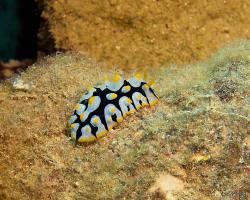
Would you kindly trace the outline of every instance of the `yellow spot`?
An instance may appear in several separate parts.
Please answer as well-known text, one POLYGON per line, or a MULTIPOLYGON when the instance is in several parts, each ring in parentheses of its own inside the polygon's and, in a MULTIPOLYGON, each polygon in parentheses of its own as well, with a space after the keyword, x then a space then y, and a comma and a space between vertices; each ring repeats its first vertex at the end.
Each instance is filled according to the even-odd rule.
POLYGON ((87 88, 88 92, 94 88, 91 86, 87 86, 87 88))
POLYGON ((96 126, 99 122, 99 119, 97 117, 95 118, 94 118, 93 122, 96 126))
POLYGON ((112 107, 110 110, 111 113, 115 113, 116 109, 115 107, 112 107))
POLYGON ((148 72, 146 72, 148 71, 144 72, 144 80, 147 80, 148 78, 148 72))
POLYGON ((145 89, 149 89, 149 85, 145 84, 144 87, 145 89))
POLYGON ((130 113, 131 114, 135 113, 135 111, 133 110, 131 110, 130 113))
POLYGON ((74 123, 73 125, 72 123, 70 127, 73 129, 76 128, 76 124, 74 123))
POLYGON ((135 78, 138 80, 142 80, 143 78, 142 74, 141 73, 137 73, 136 75, 135 73, 135 78))
POLYGON ((88 103, 90 104, 88 105, 93 105, 95 101, 95 96, 91 96, 93 97, 90 97, 88 103))
POLYGON ((115 123, 109 126, 108 129, 108 130, 112 130, 117 124, 116 121, 115 123))
POLYGON ((135 108, 139 109, 143 106, 139 105, 135 108))
POLYGON ((150 80, 148 83, 148 84, 150 87, 154 85, 155 85, 155 81, 154 80, 150 80))
POLYGON ((152 106, 158 103, 159 102, 158 98, 157 100, 155 100, 149 104, 152 106))
POLYGON ((107 130, 103 131, 99 133, 97 133, 97 138, 99 138, 105 135, 106 135, 107 131, 105 131, 107 130))
POLYGON ((81 104, 77 104, 75 107, 75 110, 80 110, 81 106, 81 104))
POLYGON ((132 102, 132 101, 129 97, 127 100, 128 105, 129 104, 133 103, 132 102))
POLYGON ((142 99, 143 95, 142 97, 142 94, 138 94, 138 98, 141 99, 142 99))
POLYGON ((116 99, 118 95, 116 93, 112 93, 111 96, 112 99, 116 99))
POLYGON ((80 115, 80 119, 82 122, 85 117, 85 114, 83 113, 81 114, 80 115))
POLYGON ((118 82, 122 79, 120 75, 119 74, 115 74, 117 75, 114 75, 113 80, 113 82, 117 83, 118 82))
POLYGON ((87 137, 80 137, 78 141, 79 142, 92 142, 96 140, 97 139, 93 136, 89 137, 85 138, 87 137))
POLYGON ((123 121, 123 118, 121 117, 117 119, 117 123, 118 121, 119 123, 123 121))
POLYGON ((124 87, 127 92, 130 91, 131 87, 128 85, 124 87))
POLYGON ((149 104, 144 102, 143 101, 142 106, 147 106, 149 104))

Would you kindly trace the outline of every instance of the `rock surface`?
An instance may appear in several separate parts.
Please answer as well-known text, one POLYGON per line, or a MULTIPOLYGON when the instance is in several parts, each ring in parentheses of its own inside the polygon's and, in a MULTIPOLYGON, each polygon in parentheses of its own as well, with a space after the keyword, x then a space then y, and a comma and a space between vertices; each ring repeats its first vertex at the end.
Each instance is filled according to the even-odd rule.
POLYGON ((167 177, 167 185, 169 185, 169 177, 178 183, 178 192, 171 192, 171 198, 182 200, 183 199, 238 199, 245 200, 249 199, 250 184, 249 173, 250 160, 249 141, 250 113, 249 109, 250 83, 250 43, 246 41, 239 44, 235 44, 222 50, 209 60, 203 63, 185 66, 181 69, 175 66, 163 66, 149 75, 156 80, 155 89, 160 97, 161 101, 157 106, 144 109, 128 118, 105 137, 90 145, 74 145, 67 136, 66 123, 73 110, 74 105, 89 85, 93 85, 104 82, 104 76, 113 74, 116 70, 110 70, 81 55, 67 54, 58 54, 53 57, 49 57, 30 67, 18 77, 24 83, 32 83, 32 87, 28 90, 19 90, 13 89, 13 81, 9 80, 0 84, 0 199, 163 199, 167 196, 158 191, 150 192, 150 188, 156 183, 158 178, 167 174, 172 175, 167 177))

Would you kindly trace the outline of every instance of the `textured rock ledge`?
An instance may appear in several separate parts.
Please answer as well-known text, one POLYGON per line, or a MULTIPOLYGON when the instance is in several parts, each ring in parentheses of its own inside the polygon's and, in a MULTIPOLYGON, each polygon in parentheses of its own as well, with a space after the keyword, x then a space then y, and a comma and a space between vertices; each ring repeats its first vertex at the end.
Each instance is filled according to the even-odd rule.
POLYGON ((0 163, 0 197, 4 199, 39 199, 143 199, 162 199, 166 198, 179 199, 249 199, 250 143, 249 133, 250 49, 250 43, 246 41, 223 49, 206 62, 180 68, 164 66, 153 73, 157 83, 155 87, 161 99, 161 103, 155 107, 146 109, 128 118, 107 136, 93 144, 85 146, 76 146, 67 138, 66 122, 72 111, 73 107, 81 94, 90 85, 103 82, 104 76, 114 73, 100 66, 93 61, 83 56, 70 54, 59 54, 45 59, 32 66, 15 78, 1 83, 0 88, 0 146, 1 150, 0 163), (175 182, 172 186, 168 186, 171 180, 175 182))

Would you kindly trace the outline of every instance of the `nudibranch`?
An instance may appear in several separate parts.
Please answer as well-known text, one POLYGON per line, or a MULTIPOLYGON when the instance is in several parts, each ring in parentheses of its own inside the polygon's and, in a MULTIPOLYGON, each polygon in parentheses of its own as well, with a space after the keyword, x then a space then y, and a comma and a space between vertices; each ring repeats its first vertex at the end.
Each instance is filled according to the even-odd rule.
POLYGON ((71 138, 77 142, 91 142, 103 136, 110 130, 124 119, 124 117, 138 110, 142 107, 147 106, 151 106, 158 102, 158 98, 151 86, 153 84, 150 82, 148 83, 144 81, 144 77, 140 74, 136 74, 135 76, 129 79, 125 80, 119 75, 115 75, 111 81, 106 81, 105 84, 99 87, 94 87, 90 89, 81 97, 79 102, 76 106, 73 114, 70 118, 68 123, 70 128, 71 138))

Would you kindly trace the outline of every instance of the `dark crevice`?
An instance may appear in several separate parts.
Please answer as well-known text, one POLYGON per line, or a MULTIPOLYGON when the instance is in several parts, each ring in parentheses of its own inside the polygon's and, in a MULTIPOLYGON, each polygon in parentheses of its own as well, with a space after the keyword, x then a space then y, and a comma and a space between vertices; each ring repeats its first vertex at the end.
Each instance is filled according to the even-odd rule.
POLYGON ((1 26, 0 35, 0 80, 10 76, 6 76, 6 70, 14 72, 24 69, 29 65, 36 61, 38 56, 42 56, 50 54, 55 52, 55 48, 54 41, 49 31, 49 27, 47 21, 41 18, 41 14, 44 8, 44 3, 39 3, 35 0, 0 0, 0 22, 1 26), (9 62, 12 60, 16 60, 16 62, 9 62))

